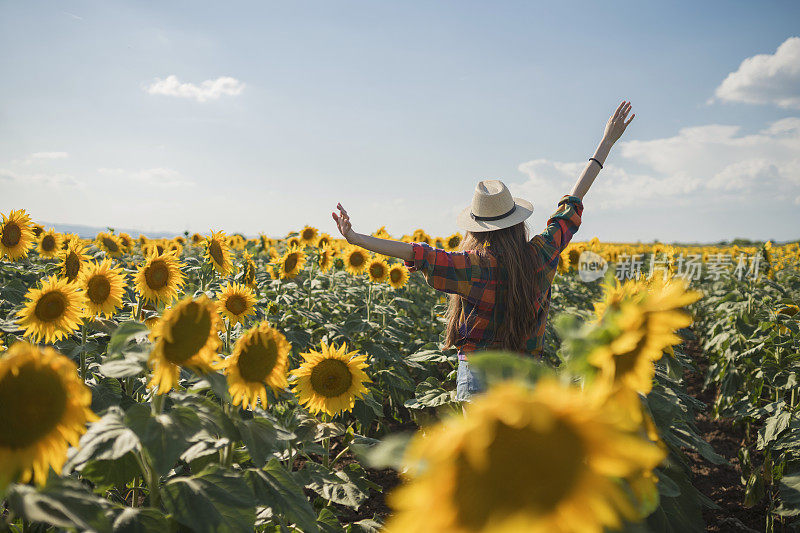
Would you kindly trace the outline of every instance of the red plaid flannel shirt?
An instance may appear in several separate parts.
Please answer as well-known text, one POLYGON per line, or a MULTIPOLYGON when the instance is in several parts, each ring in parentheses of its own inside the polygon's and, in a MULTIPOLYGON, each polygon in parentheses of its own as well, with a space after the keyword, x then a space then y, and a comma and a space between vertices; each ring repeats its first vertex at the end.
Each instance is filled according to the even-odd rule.
MULTIPOLYGON (((492 347, 497 325, 504 319, 505 277, 489 247, 483 259, 474 251, 450 252, 432 247, 425 243, 413 242, 414 259, 404 262, 411 272, 422 271, 428 285, 439 291, 461 295, 465 319, 459 329, 461 336, 455 343, 459 359, 466 359, 469 352, 492 347)), ((542 285, 532 297, 536 315, 535 325, 526 343, 526 351, 536 357, 541 353, 548 309, 550 304, 552 281, 555 275, 560 255, 580 226, 583 204, 578 197, 566 195, 559 201, 557 209, 548 221, 547 228, 528 242, 543 259, 542 266, 545 271, 542 285)))

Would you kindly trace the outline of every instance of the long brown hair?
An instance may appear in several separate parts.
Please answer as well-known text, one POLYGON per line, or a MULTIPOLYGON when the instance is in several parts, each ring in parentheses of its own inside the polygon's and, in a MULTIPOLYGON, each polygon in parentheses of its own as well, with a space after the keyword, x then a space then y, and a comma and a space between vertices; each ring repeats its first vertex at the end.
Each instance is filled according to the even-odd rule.
MULTIPOLYGON (((528 243, 528 230, 524 221, 513 226, 498 230, 483 232, 467 232, 460 245, 460 251, 472 250, 477 252, 479 263, 488 264, 488 251, 496 256, 501 275, 505 282, 498 285, 495 314, 505 311, 504 316, 496 325, 494 340, 498 348, 518 352, 525 352, 525 342, 532 332, 535 318, 534 302, 542 298, 543 294, 538 294, 539 287, 543 287, 542 278, 545 274, 539 254, 533 253, 532 247, 528 243), (499 305, 505 309, 496 309, 499 305)), ((462 296, 451 293, 446 316, 445 347, 451 347, 460 336, 459 329, 468 317, 464 317, 462 296)))

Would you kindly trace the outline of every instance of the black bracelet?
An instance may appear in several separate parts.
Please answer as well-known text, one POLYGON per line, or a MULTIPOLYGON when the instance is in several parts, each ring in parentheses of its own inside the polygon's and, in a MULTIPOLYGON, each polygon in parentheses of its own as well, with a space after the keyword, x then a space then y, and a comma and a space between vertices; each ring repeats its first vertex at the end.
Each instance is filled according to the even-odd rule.
POLYGON ((591 161, 596 161, 602 170, 603 166, 596 158, 592 157, 588 159, 591 161))

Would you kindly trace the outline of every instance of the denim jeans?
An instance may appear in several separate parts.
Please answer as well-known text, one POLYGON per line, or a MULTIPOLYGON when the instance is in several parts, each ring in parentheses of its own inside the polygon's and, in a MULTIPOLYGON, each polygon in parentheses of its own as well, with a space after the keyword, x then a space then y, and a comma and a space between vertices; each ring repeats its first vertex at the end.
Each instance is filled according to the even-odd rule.
POLYGON ((468 361, 464 360, 459 360, 456 383, 456 400, 470 402, 472 394, 485 391, 485 385, 475 372, 472 371, 469 367, 468 361))

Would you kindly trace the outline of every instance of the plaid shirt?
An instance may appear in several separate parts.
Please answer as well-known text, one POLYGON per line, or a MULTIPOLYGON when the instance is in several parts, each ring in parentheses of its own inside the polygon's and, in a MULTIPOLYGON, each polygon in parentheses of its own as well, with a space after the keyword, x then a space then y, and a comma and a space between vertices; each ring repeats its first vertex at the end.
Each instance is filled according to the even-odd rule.
MULTIPOLYGON (((428 285, 439 291, 461 295, 465 319, 459 328, 460 337, 455 342, 459 359, 466 360, 469 352, 492 347, 497 325, 504 319, 505 273, 498 264, 496 257, 488 247, 483 259, 474 251, 450 252, 432 247, 425 243, 413 242, 414 259, 403 263, 411 272, 422 271, 428 285)), ((560 255, 580 226, 583 204, 578 197, 566 195, 559 201, 557 209, 548 221, 547 228, 530 240, 529 244, 542 259, 541 268, 545 269, 542 285, 534 295, 535 325, 526 343, 526 351, 535 356, 541 355, 547 315, 550 303, 552 281, 555 275, 560 255)))

